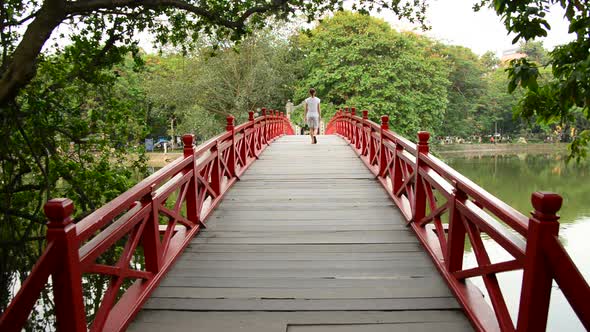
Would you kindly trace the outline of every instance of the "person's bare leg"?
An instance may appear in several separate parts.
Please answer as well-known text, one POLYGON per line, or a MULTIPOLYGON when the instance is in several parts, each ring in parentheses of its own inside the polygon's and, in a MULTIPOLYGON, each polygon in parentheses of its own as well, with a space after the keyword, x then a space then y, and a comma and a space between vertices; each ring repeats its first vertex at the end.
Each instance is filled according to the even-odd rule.
POLYGON ((311 141, 311 143, 314 144, 314 138, 315 128, 310 127, 310 132, 309 130, 311 141))

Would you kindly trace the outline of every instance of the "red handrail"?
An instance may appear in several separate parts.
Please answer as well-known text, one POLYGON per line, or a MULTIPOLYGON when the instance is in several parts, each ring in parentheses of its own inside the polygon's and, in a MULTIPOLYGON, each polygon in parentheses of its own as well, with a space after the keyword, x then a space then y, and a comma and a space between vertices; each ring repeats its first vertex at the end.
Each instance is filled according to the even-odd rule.
POLYGON ((590 287, 557 238, 559 227, 557 212, 561 206, 562 199, 558 194, 537 192, 532 195, 533 212, 530 219, 489 193, 429 153, 428 140, 430 136, 427 132, 418 132, 418 145, 389 130, 389 118, 383 115, 381 126, 368 119, 368 111, 362 111, 362 117, 356 116, 354 107, 348 112, 348 108, 337 112, 327 125, 326 133, 342 136, 381 183, 399 208, 462 306, 476 329, 482 331, 544 331, 546 327, 552 280, 556 281, 585 328, 590 330, 590 287), (523 269, 523 278, 517 322, 513 322, 496 278, 497 273, 523 269), (514 257, 504 262, 492 263, 480 234, 484 233, 514 257), (463 264, 466 237, 471 244, 477 263, 475 268, 464 269, 463 264), (486 304, 480 291, 467 278, 482 277, 492 305, 486 304), (444 223, 442 216, 448 213, 448 223, 444 223))
POLYGON ((204 222, 224 196, 226 192, 272 141, 283 134, 295 134, 290 122, 281 112, 262 110, 262 116, 254 119, 253 112, 249 112, 249 121, 235 127, 233 115, 228 117, 226 131, 198 146, 193 146, 194 135, 183 135, 184 155, 142 181, 124 193, 75 224, 72 222, 73 204, 71 200, 63 198, 50 200, 45 206, 45 213, 48 218, 47 245, 44 252, 0 319, 0 331, 21 331, 43 289, 48 285, 51 275, 57 327, 58 331, 120 331, 125 329, 174 262, 191 240, 204 226, 204 222), (82 287, 83 274, 98 274, 111 276, 111 280, 90 326, 86 320, 82 287), (127 240, 118 262, 111 266, 96 262, 98 257, 126 236, 127 240), (136 250, 140 246, 144 249, 145 269, 136 269, 130 265, 136 250), (134 283, 116 300, 124 279, 135 279, 134 283))

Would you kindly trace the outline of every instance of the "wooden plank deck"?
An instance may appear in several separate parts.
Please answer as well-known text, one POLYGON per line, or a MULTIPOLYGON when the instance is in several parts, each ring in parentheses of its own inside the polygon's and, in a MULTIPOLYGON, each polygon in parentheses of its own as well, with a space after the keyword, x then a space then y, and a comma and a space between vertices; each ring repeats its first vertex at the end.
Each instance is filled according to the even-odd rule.
POLYGON ((196 237, 148 301, 130 327, 130 331, 279 331, 283 332, 374 331, 471 331, 471 326, 459 306, 411 230, 406 227, 398 210, 375 179, 344 141, 335 136, 319 136, 317 145, 310 145, 307 136, 285 136, 273 143, 234 186, 207 223, 208 228, 196 237))

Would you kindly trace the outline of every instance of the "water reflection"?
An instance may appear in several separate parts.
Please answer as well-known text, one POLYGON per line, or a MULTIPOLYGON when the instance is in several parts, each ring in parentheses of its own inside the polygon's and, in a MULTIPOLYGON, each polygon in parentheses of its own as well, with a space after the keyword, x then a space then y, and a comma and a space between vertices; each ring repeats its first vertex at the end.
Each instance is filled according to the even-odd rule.
MULTIPOLYGON (((551 191, 561 194, 565 200, 559 213, 561 217, 560 238, 585 278, 590 281, 590 242, 586 239, 590 231, 590 205, 587 201, 590 197, 590 164, 586 162, 581 164, 565 164, 565 156, 561 154, 530 154, 524 153, 512 154, 507 153, 498 155, 472 155, 460 157, 455 156, 444 158, 447 163, 485 189, 526 215, 531 211, 530 194, 535 191, 551 191)), ((583 327, 573 312, 557 285, 554 283, 548 323, 548 331, 584 331, 583 327)), ((498 276, 506 301, 510 308, 512 317, 516 318, 522 276, 522 272, 506 272, 498 276)), ((485 244, 493 261, 508 260, 511 256, 492 241, 486 240, 485 244)), ((466 266, 475 266, 476 261, 472 252, 465 256, 466 266)), ((472 279, 481 289, 485 289, 481 278, 472 279)))

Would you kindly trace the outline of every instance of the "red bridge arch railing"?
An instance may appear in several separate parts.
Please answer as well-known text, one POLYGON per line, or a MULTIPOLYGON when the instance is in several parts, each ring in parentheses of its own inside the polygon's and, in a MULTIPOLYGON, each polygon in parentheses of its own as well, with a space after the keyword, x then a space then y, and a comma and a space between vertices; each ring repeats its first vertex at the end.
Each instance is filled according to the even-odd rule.
POLYGON ((142 181, 129 190, 78 222, 72 223, 73 204, 71 200, 63 198, 50 200, 45 206, 45 212, 49 220, 46 249, 0 319, 0 332, 19 331, 23 328, 43 289, 48 286, 50 275, 55 305, 55 316, 58 331, 120 331, 125 329, 174 262, 191 240, 204 226, 204 222, 229 189, 274 139, 285 134, 294 134, 290 121, 280 112, 263 110, 260 117, 254 119, 253 112, 249 112, 249 121, 235 127, 233 115, 227 118, 226 132, 207 141, 197 147, 193 146, 194 135, 183 135, 184 155, 142 181), (97 274, 110 276, 110 281, 91 324, 87 323, 82 286, 83 278, 85 274, 97 274), (120 241, 124 242, 122 253, 114 265, 101 264, 96 260, 120 241), (137 264, 132 264, 138 248, 143 250, 144 268, 137 268, 137 264), (125 279, 136 280, 120 295, 121 287, 125 279))
POLYGON ((556 282, 585 328, 590 330, 590 287, 558 239, 559 226, 557 212, 561 208, 562 199, 558 194, 538 192, 532 194, 532 203, 534 210, 530 219, 492 195, 429 153, 429 132, 418 132, 418 145, 389 130, 389 120, 387 116, 381 117, 381 126, 369 120, 366 111, 362 111, 362 117, 356 116, 354 108, 337 112, 326 127, 326 134, 338 134, 347 140, 353 149, 366 165, 376 176, 398 207, 443 276, 477 330, 486 331, 544 331, 546 327, 552 282, 556 282), (501 272, 523 270, 523 279, 517 320, 513 322, 496 276, 501 272), (511 255, 511 259, 492 263, 481 237, 482 232, 511 255), (464 268, 463 259, 467 238, 471 244, 477 265, 473 268, 464 268), (467 279, 481 276, 492 306, 487 304, 478 288, 467 279))

